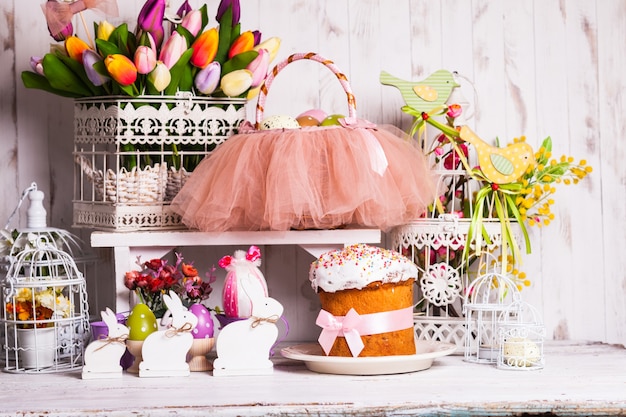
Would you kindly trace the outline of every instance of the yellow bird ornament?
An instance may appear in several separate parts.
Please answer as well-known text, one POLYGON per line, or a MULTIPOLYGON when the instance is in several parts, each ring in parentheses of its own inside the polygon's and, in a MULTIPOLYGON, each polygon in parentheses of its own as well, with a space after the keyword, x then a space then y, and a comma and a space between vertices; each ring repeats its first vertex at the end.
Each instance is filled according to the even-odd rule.
POLYGON ((528 168, 534 161, 534 152, 531 146, 524 142, 515 143, 503 148, 496 147, 488 144, 476 135, 467 125, 461 127, 459 134, 460 139, 471 144, 475 147, 480 168, 485 177, 491 182, 497 184, 505 184, 514 182, 521 178, 528 168))

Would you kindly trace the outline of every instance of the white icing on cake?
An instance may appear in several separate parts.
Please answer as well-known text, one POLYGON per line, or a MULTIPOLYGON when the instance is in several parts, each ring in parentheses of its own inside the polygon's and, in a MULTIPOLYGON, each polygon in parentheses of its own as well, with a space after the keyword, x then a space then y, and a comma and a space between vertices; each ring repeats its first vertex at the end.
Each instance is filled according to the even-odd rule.
POLYGON ((394 251, 363 244, 355 244, 339 250, 334 250, 324 253, 315 261, 311 265, 309 273, 309 279, 313 288, 317 293, 318 287, 327 292, 334 292, 349 289, 361 289, 373 282, 380 281, 384 283, 395 283, 407 280, 411 278, 417 278, 418 270, 416 265, 406 257, 394 251))

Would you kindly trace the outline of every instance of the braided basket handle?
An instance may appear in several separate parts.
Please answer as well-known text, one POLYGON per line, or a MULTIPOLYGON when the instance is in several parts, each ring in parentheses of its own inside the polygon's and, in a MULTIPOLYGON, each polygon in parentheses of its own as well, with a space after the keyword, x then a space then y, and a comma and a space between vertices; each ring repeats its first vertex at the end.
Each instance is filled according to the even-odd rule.
POLYGON ((340 83, 346 95, 348 106, 348 116, 356 118, 356 101, 346 76, 334 65, 333 61, 327 59, 313 52, 307 53, 297 53, 290 56, 283 61, 277 64, 267 76, 260 88, 256 109, 255 129, 259 129, 261 123, 264 115, 264 108, 267 94, 272 83, 277 74, 283 70, 287 65, 295 61, 306 59, 318 62, 330 69, 336 76, 340 83))

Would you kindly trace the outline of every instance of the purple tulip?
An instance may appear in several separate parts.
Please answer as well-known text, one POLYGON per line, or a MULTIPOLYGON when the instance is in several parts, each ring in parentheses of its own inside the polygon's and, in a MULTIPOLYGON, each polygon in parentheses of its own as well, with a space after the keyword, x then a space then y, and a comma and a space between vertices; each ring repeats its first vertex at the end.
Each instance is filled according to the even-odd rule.
POLYGON ((82 56, 83 64, 87 76, 94 86, 100 86, 109 80, 110 78, 97 72, 93 65, 102 60, 101 56, 93 50, 88 49, 84 51, 82 56))
POLYGON ((239 0, 221 0, 220 5, 219 3, 216 19, 220 23, 224 14, 229 7, 232 7, 232 27, 238 24, 240 19, 240 4, 239 0))
POLYGON ((33 55, 30 59, 30 65, 33 71, 39 74, 40 75, 45 76, 42 63, 43 59, 42 57, 34 56, 33 55))
POLYGON ((194 84, 196 88, 199 92, 203 94, 208 95, 214 92, 220 81, 221 67, 220 62, 214 61, 198 72, 194 80, 194 84))
POLYGON ((189 4, 188 0, 185 0, 185 1, 180 7, 177 12, 177 15, 182 18, 192 11, 192 9, 190 5, 189 4))
POLYGON ((164 35, 164 29, 163 24, 166 5, 166 0, 147 0, 140 12, 138 19, 138 28, 145 32, 149 32, 153 37, 157 45, 160 46, 163 41, 164 35))
POLYGON ((256 30, 252 32, 252 33, 254 37, 254 46, 256 46, 260 43, 262 34, 261 33, 260 31, 256 30))
POLYGON ((50 34, 53 39, 59 42, 66 40, 68 37, 73 35, 74 33, 73 26, 71 22, 67 25, 66 27, 59 32, 55 34, 54 35, 48 26, 48 30, 50 34))

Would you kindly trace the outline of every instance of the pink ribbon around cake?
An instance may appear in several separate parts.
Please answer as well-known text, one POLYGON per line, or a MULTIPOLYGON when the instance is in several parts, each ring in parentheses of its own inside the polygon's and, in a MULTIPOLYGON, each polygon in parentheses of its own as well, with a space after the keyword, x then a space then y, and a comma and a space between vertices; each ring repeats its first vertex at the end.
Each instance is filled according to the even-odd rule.
POLYGON ((344 337, 353 356, 357 357, 365 346, 360 336, 372 335, 402 330, 413 327, 413 307, 411 306, 406 308, 397 310, 359 315, 352 307, 345 316, 335 316, 323 309, 319 313, 315 323, 323 329, 318 339, 319 342, 326 355, 328 355, 337 337, 344 337))

